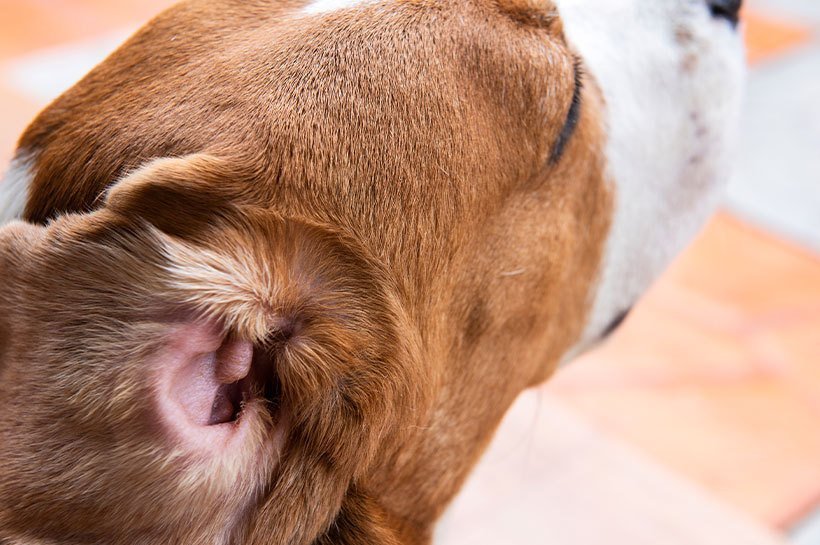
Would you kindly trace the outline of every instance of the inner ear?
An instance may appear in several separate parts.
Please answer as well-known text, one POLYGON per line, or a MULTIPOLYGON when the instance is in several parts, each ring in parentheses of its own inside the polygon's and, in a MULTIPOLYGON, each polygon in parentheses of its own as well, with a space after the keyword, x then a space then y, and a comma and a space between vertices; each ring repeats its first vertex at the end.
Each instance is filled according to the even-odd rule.
POLYGON ((226 443, 236 432, 250 394, 250 379, 254 350, 253 343, 225 335, 215 323, 194 323, 173 325, 161 347, 150 359, 148 368, 153 370, 155 385, 153 392, 159 423, 176 438, 190 446, 206 448, 218 448, 226 443))
POLYGON ((131 173, 108 190, 105 203, 107 208, 127 218, 142 218, 167 234, 184 238, 189 238, 206 230, 217 218, 229 216, 236 205, 248 202, 248 188, 253 186, 247 182, 248 175, 244 173, 230 161, 205 154, 196 154, 179 158, 158 159, 131 173))

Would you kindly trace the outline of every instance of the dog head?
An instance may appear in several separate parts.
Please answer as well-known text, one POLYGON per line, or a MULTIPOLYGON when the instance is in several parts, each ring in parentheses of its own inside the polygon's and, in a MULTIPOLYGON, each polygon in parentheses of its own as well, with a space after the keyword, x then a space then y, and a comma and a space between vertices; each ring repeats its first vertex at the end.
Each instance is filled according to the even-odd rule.
POLYGON ((522 389, 547 379, 561 360, 599 339, 609 323, 644 290, 706 216, 722 177, 741 70, 738 39, 730 21, 712 15, 709 2, 553 2, 533 0, 338 2, 309 3, 188 1, 160 16, 37 118, 25 134, 6 190, 25 186, 25 221, 0 230, 0 269, 9 282, 0 299, 0 537, 22 545, 106 543, 310 544, 425 543, 434 523, 465 478, 506 410, 522 389))

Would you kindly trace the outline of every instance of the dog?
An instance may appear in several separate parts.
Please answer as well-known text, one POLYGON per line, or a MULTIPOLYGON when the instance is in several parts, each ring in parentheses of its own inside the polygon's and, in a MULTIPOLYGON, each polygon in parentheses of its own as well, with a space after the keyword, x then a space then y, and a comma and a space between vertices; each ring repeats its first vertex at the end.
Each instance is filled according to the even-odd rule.
POLYGON ((0 190, 0 277, 0 543, 18 545, 340 545, 424 545, 519 392, 548 379, 558 366, 605 338, 713 211, 728 173, 743 76, 737 0, 186 0, 157 17, 38 116, 19 140, 19 149, 0 190))

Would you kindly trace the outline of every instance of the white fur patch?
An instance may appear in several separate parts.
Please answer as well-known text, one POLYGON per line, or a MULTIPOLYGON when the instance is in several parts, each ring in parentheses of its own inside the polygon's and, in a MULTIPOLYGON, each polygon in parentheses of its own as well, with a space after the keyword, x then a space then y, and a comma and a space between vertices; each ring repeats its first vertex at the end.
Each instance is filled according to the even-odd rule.
POLYGON ((374 0, 315 0, 303 8, 302 13, 310 15, 323 14, 356 7, 362 5, 374 3, 374 0))
POLYGON ((33 173, 31 168, 32 162, 29 156, 22 154, 13 160, 6 174, 0 182, 0 227, 14 220, 21 219, 27 202, 29 186, 33 178, 33 173))
POLYGON ((558 6, 570 41, 582 56, 586 70, 592 74, 603 89, 606 105, 608 175, 614 183, 616 206, 592 313, 583 338, 570 357, 597 340, 616 316, 631 307, 694 236, 717 205, 730 174, 736 129, 740 110, 744 65, 740 34, 727 21, 710 16, 705 0, 558 0, 558 6))

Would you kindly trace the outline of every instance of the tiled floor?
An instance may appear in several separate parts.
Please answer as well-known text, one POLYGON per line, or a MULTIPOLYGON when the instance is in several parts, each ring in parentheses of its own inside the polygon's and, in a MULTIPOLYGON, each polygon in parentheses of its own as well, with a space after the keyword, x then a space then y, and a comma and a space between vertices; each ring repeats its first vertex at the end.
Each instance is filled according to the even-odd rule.
POLYGON ((820 61, 820 3, 800 0, 755 0, 755 4, 766 11, 749 13, 748 35, 750 44, 750 55, 755 64, 749 83, 742 127, 741 159, 729 192, 728 206, 741 217, 763 224, 818 251, 820 247, 820 157, 817 151, 820 140, 820 109, 816 105, 816 97, 820 95, 820 78, 807 76, 818 73, 820 61))
POLYGON ((523 394, 507 416, 495 441, 461 496, 451 508, 438 528, 436 545, 530 545, 546 543, 565 545, 785 545, 784 540, 735 508, 711 497, 699 487, 662 467, 638 449, 592 427, 553 397, 537 389, 523 394))
POLYGON ((810 41, 812 32, 811 28, 797 21, 795 17, 789 18, 771 11, 760 12, 748 9, 745 14, 748 57, 751 64, 755 65, 767 60, 776 59, 781 55, 791 53, 794 48, 805 45, 810 41))
POLYGON ((714 491, 721 497, 775 527, 788 528, 820 500, 820 296, 820 259, 721 213, 703 236, 648 296, 608 346, 562 371, 546 389, 593 420, 600 427, 644 448, 655 457, 714 491))
MULTIPOLYGON (((537 431, 563 437, 567 449, 590 461, 590 473, 562 466, 582 481, 604 473, 636 472, 636 457, 600 438, 617 437, 649 456, 644 462, 652 483, 675 481, 652 464, 660 463, 727 504, 779 532, 801 527, 798 545, 819 545, 820 539, 807 516, 820 505, 820 253, 820 107, 820 3, 815 0, 752 0, 746 14, 751 72, 740 165, 725 209, 647 298, 608 346, 563 370, 552 383, 540 390, 551 413, 567 414, 566 418, 549 419, 537 431), (614 453, 607 463, 588 454, 600 448, 614 453), (588 432, 584 420, 598 430, 588 432)), ((35 112, 112 46, 110 41, 154 14, 172 0, 0 0, 0 164, 11 157, 14 140, 35 112)), ((633 505, 621 505, 623 498, 580 495, 584 502, 610 501, 596 507, 612 520, 630 515, 629 509, 651 509, 651 502, 632 497, 633 505)), ((659 531, 676 528, 684 544, 721 543, 687 533, 683 519, 667 512, 658 516, 659 531)), ((530 481, 545 489, 569 490, 559 475, 535 474, 530 481)), ((589 539, 580 543, 597 543, 583 523, 568 521, 562 530, 589 539)), ((644 543, 634 529, 620 528, 628 544, 644 543)), ((683 492, 674 497, 685 503, 702 492, 683 492)), ((613 478, 608 487, 629 487, 629 480, 613 478)), ((654 485, 655 504, 668 497, 654 485)), ((750 525, 737 521, 737 533, 749 532, 750 525)), ((559 513, 541 521, 567 522, 559 513)), ((528 471, 548 471, 536 463, 528 471)), ((697 506, 690 512, 708 516, 697 506)))

